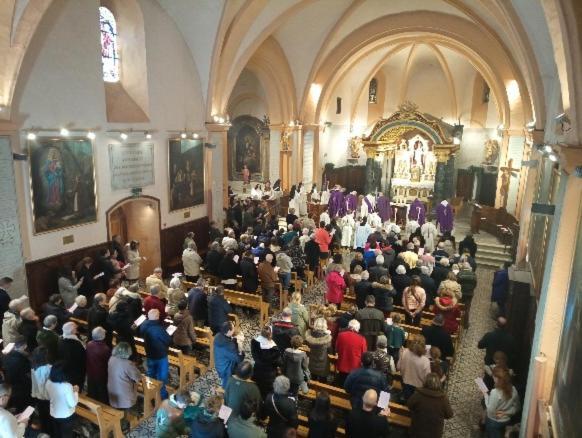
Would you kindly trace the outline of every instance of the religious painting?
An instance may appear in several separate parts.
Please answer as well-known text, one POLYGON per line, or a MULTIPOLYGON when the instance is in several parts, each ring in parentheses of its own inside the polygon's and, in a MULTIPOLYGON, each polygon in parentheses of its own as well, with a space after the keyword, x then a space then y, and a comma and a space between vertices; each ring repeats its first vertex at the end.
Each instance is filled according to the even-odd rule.
POLYGON ((97 217, 96 195, 92 144, 90 140, 79 138, 58 139, 46 138, 38 138, 28 143, 29 150, 31 193, 33 212, 33 226, 35 234, 49 232, 69 227, 95 222, 97 217))
POLYGON ((170 211, 184 209, 199 205, 204 203, 204 141, 201 139, 169 139, 169 146, 170 211))
POLYGON ((268 159, 269 141, 270 137, 268 124, 255 117, 248 115, 243 115, 234 119, 228 133, 228 147, 229 179, 235 181, 244 180, 244 175, 250 175, 250 181, 265 181, 268 177, 268 159))

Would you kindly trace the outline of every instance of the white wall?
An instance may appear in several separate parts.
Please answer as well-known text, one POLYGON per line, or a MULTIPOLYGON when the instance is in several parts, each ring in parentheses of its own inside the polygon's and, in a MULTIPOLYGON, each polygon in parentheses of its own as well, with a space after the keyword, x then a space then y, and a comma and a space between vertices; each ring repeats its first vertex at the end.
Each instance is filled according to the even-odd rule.
MULTIPOLYGON (((56 1, 42 21, 24 61, 23 72, 18 82, 15 103, 15 118, 20 118, 23 128, 37 127, 57 128, 66 124, 81 128, 99 128, 94 145, 98 206, 98 217, 96 223, 45 234, 33 236, 30 194, 27 164, 18 163, 17 175, 21 175, 24 197, 19 204, 26 261, 35 260, 102 242, 107 238, 105 212, 118 201, 130 195, 128 190, 111 192, 109 178, 108 143, 119 141, 104 132, 110 129, 154 129, 155 185, 143 188, 143 194, 161 198, 161 228, 169 227, 206 215, 205 205, 192 208, 190 219, 184 219, 184 211, 169 213, 168 196, 167 154, 169 134, 167 130, 204 129, 203 111, 204 107, 198 75, 189 50, 172 20, 154 0, 139 0, 143 11, 146 35, 147 76, 149 81, 150 123, 134 125, 127 124, 108 124, 106 120, 104 87, 101 77, 101 70, 97 0, 56 1), (63 246, 62 236, 74 234, 74 243, 63 246)), ((24 132, 21 136, 21 148, 25 148, 24 132)))
POLYGON ((483 163, 485 156, 485 149, 484 145, 486 140, 496 137, 496 129, 469 128, 465 127, 463 133, 462 143, 460 149, 455 158, 455 168, 460 169, 466 169, 471 166, 479 166, 483 163))

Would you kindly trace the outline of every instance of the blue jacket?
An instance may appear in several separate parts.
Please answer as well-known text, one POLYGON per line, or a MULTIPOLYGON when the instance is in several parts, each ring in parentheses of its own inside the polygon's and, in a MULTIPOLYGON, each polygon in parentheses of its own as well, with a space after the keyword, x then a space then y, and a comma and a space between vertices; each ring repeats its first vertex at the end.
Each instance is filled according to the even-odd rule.
POLYGON ((149 359, 161 359, 168 356, 168 349, 171 344, 172 338, 158 321, 145 320, 140 327, 140 334, 144 339, 145 343, 146 357, 149 359))
POLYGON ((243 354, 239 354, 238 348, 236 340, 228 337, 221 333, 218 333, 214 338, 214 351, 215 367, 217 372, 220 376, 227 375, 229 376, 233 374, 236 367, 244 358, 243 354))
POLYGON ((232 309, 230 305, 224 297, 219 295, 213 295, 208 298, 208 318, 209 326, 215 331, 219 331, 221 327, 224 322, 228 321, 228 313, 232 313, 232 309))
POLYGON ((365 392, 369 389, 375 389, 379 397, 380 391, 388 391, 387 377, 378 371, 370 368, 365 368, 361 367, 351 372, 348 376, 344 384, 344 388, 350 395, 352 408, 361 407, 362 405, 362 398, 365 392))
POLYGON ((205 321, 205 325, 207 325, 208 317, 208 302, 206 293, 200 288, 192 288, 188 294, 188 307, 192 316, 193 320, 198 320, 205 321))
POLYGON ((492 285, 492 289, 491 302, 504 302, 507 298, 509 284, 508 269, 502 269, 495 272, 492 285))

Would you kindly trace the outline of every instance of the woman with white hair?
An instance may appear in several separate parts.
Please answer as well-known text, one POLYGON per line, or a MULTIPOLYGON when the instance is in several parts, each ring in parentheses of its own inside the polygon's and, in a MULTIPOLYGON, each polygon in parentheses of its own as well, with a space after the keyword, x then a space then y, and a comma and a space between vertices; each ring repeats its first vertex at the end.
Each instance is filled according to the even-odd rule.
POLYGON ((111 348, 105 343, 106 331, 103 327, 96 327, 91 331, 92 340, 86 345, 87 365, 87 381, 88 385, 87 390, 88 395, 92 398, 106 404, 108 403, 107 385, 107 367, 109 359, 111 355, 111 348))
POLYGON ((363 353, 367 351, 367 343, 365 337, 359 334, 360 323, 354 319, 349 321, 348 325, 348 329, 343 331, 338 334, 336 342, 336 352, 338 357, 336 363, 336 368, 338 372, 337 379, 337 385, 342 386, 348 374, 355 369, 360 367, 363 353))
POLYGON ((129 360, 132 353, 131 346, 125 342, 119 342, 113 349, 111 357, 108 362, 107 373, 108 377, 107 384, 107 389, 109 397, 109 402, 112 407, 118 409, 127 410, 133 407, 137 400, 137 385, 141 381, 142 375, 133 362, 129 360))
POLYGON ((185 297, 185 293, 182 287, 182 283, 178 275, 174 275, 170 282, 170 287, 168 290, 168 303, 166 308, 166 312, 169 316, 173 317, 178 311, 178 305, 185 297))
POLYGON ((264 415, 270 419, 267 428, 267 434, 268 438, 278 438, 284 436, 288 428, 298 428, 297 404, 295 398, 289 396, 290 382, 287 377, 280 375, 275 380, 273 384, 273 392, 267 395, 264 404, 264 415))

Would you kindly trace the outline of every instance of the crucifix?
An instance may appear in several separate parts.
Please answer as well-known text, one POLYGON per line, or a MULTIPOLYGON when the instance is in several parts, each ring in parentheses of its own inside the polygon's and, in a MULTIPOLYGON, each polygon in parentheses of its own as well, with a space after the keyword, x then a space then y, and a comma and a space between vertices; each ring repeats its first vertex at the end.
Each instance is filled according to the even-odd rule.
POLYGON ((521 169, 517 168, 513 168, 513 159, 509 159, 506 166, 499 168, 502 173, 501 178, 500 195, 502 196, 502 200, 501 205, 505 210, 507 205, 509 187, 511 176, 517 176, 521 169))

